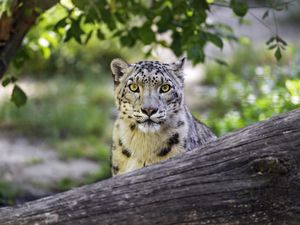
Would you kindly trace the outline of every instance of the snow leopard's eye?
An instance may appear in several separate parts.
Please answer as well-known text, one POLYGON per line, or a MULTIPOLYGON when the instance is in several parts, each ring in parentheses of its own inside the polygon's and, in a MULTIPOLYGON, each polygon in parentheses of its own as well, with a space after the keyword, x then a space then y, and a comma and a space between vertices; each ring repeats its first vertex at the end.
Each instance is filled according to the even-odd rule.
POLYGON ((129 89, 133 92, 139 92, 139 88, 137 84, 133 83, 129 85, 129 89))
POLYGON ((163 93, 164 93, 168 92, 171 88, 171 86, 167 84, 163 84, 160 88, 160 92, 163 93))

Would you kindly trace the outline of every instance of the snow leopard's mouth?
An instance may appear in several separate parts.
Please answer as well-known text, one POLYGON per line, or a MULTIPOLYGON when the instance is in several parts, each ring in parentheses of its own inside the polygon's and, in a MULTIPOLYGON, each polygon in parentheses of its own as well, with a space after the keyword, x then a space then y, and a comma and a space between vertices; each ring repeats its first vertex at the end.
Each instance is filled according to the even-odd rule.
POLYGON ((159 123, 154 121, 149 118, 150 119, 147 119, 141 122, 140 120, 138 123, 138 128, 143 132, 156 132, 160 129, 160 125, 159 123))
POLYGON ((137 121, 138 124, 143 124, 148 125, 155 124, 159 124, 159 123, 149 118, 147 119, 146 119, 142 121, 137 121))
POLYGON ((146 119, 148 120, 144 121, 144 123, 149 124, 154 124, 152 123, 159 124, 151 119, 146 119))

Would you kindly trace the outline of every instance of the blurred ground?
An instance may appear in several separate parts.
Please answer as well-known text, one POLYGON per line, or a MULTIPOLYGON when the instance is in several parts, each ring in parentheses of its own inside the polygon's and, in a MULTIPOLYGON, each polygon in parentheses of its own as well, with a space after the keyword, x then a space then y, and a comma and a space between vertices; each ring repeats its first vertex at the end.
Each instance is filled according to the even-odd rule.
POLYGON ((15 183, 16 187, 20 187, 26 195, 38 197, 47 195, 52 192, 54 186, 52 185, 65 178, 71 179, 82 180, 87 175, 97 170, 99 166, 96 162, 84 159, 80 159, 64 161, 61 160, 58 153, 44 143, 36 140, 29 140, 28 137, 21 136, 14 133, 0 132, 0 152, 1 156, 0 161, 0 180, 15 183))
POLYGON ((12 87, 0 89, 0 193, 0 205, 19 203, 69 189, 73 187, 103 179, 109 175, 108 167, 109 161, 109 141, 111 134, 111 126, 107 125, 111 123, 110 115, 112 104, 111 97, 112 91, 107 91, 112 88, 90 77, 86 80, 80 81, 69 77, 64 78, 50 78, 39 80, 25 79, 18 82, 29 98, 28 104, 20 108, 16 108, 9 100, 12 87))
MULTIPOLYGON (((13 188, 12 192, 19 195, 17 202, 21 202, 37 198, 48 195, 61 190, 57 190, 61 184, 66 179, 70 181, 77 181, 80 183, 88 175, 95 173, 102 166, 96 161, 83 158, 72 158, 64 159, 61 154, 42 138, 35 138, 29 135, 30 131, 18 131, 2 122, 0 132, 0 182, 9 183, 11 186, 3 188, 13 188)), ((43 97, 57 91, 57 86, 50 83, 31 80, 26 80, 19 83, 30 99, 43 97)), ((9 101, 12 86, 4 89, 0 88, 0 104, 9 101)), ((38 115, 31 114, 33 118, 38 115)), ((3 189, 2 192, 7 193, 3 189)))

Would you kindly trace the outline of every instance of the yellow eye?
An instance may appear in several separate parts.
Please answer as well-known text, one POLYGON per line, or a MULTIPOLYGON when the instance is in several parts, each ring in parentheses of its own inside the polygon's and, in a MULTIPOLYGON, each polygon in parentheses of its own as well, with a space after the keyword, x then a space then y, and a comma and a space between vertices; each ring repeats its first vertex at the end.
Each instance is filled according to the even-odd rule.
POLYGON ((133 92, 139 92, 139 88, 137 84, 133 83, 129 85, 129 89, 133 92))
POLYGON ((165 93, 169 91, 171 87, 169 87, 171 86, 167 84, 163 84, 160 89, 161 91, 161 92, 165 93))

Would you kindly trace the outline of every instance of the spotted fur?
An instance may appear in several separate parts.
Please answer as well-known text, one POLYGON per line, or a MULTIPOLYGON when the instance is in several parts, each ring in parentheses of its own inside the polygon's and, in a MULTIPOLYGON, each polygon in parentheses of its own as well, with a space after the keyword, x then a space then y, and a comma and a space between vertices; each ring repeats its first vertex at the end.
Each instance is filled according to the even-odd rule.
POLYGON ((215 138, 215 135, 202 123, 194 119, 184 102, 183 85, 183 66, 185 58, 169 64, 156 61, 143 61, 133 64, 128 64, 121 59, 114 59, 111 64, 115 87, 115 100, 119 115, 116 121, 113 133, 112 156, 112 173, 115 175, 131 171, 166 159, 197 147, 210 140, 215 138), (135 90, 131 89, 132 84, 137 85, 135 90), (163 89, 163 84, 168 87, 163 89))

